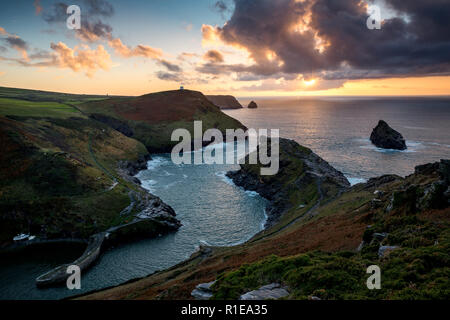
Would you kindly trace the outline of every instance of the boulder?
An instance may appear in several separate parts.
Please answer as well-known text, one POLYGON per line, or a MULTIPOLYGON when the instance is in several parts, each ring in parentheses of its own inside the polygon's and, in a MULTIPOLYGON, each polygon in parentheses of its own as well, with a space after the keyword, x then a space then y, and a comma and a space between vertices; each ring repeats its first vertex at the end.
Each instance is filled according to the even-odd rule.
POLYGON ((380 246, 379 251, 378 249, 378 254, 379 258, 383 258, 387 257, 390 253, 391 252, 397 249, 399 249, 399 246, 380 246))
POLYGON ((380 120, 377 126, 373 130, 370 139, 372 143, 376 146, 380 148, 386 149, 405 150, 407 149, 406 143, 404 138, 400 133, 393 129, 384 121, 380 120))
POLYGON ((239 300, 260 300, 279 299, 288 296, 289 294, 285 287, 282 287, 281 284, 277 283, 274 283, 267 285, 253 291, 251 291, 240 296, 239 300))
POLYGON ((214 284, 217 281, 211 281, 213 282, 206 283, 202 283, 198 285, 197 286, 191 293, 192 296, 197 300, 209 300, 213 295, 211 288, 214 284))
POLYGON ((249 109, 254 109, 258 108, 257 104, 253 101, 251 101, 248 106, 249 109))

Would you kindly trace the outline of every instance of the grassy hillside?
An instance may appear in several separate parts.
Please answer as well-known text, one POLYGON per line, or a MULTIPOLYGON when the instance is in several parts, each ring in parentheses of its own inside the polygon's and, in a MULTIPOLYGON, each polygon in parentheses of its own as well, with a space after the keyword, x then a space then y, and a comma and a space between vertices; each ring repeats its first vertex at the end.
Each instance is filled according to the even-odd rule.
MULTIPOLYGON (((416 168, 415 174, 405 178, 394 176, 383 176, 355 186, 341 194, 324 198, 314 207, 292 207, 276 225, 259 234, 243 245, 227 248, 203 247, 188 260, 172 268, 130 283, 83 297, 83 299, 192 299, 191 292, 198 284, 218 280, 213 287, 214 299, 235 299, 247 292, 276 281, 288 287, 290 294, 288 299, 309 299, 313 296, 323 299, 450 299, 450 212, 449 203, 450 161, 438 163, 416 168), (382 276, 381 290, 369 290, 365 284, 369 276, 365 271, 369 265, 380 265, 382 276), (383 246, 399 246, 395 249, 379 256, 379 249, 383 246)), ((283 180, 288 181, 294 173, 288 170, 283 180)))
POLYGON ((90 102, 79 105, 80 110, 94 117, 100 115, 105 123, 121 121, 122 127, 126 127, 129 135, 143 143, 150 152, 169 152, 177 142, 171 142, 171 133, 178 128, 187 128, 193 135, 193 120, 203 120, 203 130, 205 131, 210 128, 217 128, 223 132, 227 129, 244 128, 244 126, 236 120, 224 114, 200 92, 185 90, 177 90, 150 94, 138 97, 128 98, 113 98, 106 100, 90 102))
MULTIPOLYGON (((38 93, 33 92, 33 101, 10 98, 0 98, 0 146, 2 150, 0 157, 0 245, 9 244, 15 235, 22 232, 37 235, 43 238, 87 237, 91 234, 120 223, 130 216, 119 217, 119 213, 131 203, 127 191, 134 186, 120 178, 116 171, 118 160, 136 160, 147 152, 144 146, 136 140, 129 138, 101 123, 88 118, 71 105, 47 100, 47 93, 40 97, 38 93)), ((12 92, 19 94, 20 90, 12 92)))
POLYGON ((102 100, 109 97, 105 95, 92 95, 72 94, 53 92, 34 90, 23 89, 4 87, 0 87, 0 98, 8 98, 39 102, 49 102, 80 103, 89 101, 102 100))

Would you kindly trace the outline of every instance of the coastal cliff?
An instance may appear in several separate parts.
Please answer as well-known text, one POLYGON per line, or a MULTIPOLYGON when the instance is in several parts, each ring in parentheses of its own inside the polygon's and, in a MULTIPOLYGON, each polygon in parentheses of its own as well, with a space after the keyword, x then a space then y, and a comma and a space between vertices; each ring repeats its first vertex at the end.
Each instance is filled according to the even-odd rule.
POLYGON ((227 176, 232 179, 235 184, 247 190, 255 191, 271 202, 266 211, 268 218, 266 227, 272 226, 278 222, 284 212, 294 207, 307 207, 312 205, 320 199, 328 198, 336 195, 351 186, 344 175, 314 153, 309 149, 302 146, 292 140, 280 138, 279 143, 280 154, 279 159, 280 168, 278 174, 271 176, 261 176, 260 173, 261 164, 254 165, 248 164, 250 155, 248 155, 245 162, 238 171, 227 173, 227 176))
POLYGON ((193 129, 194 121, 202 121, 204 131, 211 128, 219 129, 225 135, 226 129, 247 129, 240 122, 225 114, 205 96, 200 92, 188 90, 175 90, 153 93, 137 97, 121 98, 113 98, 105 100, 84 103, 77 106, 80 110, 91 117, 104 123, 141 142, 150 153, 161 153, 170 152, 178 142, 171 141, 171 135, 174 130, 180 128, 186 128, 193 136, 193 129))
POLYGON ((221 109, 239 109, 243 108, 243 107, 236 98, 230 95, 207 95, 206 98, 221 109))
POLYGON ((232 174, 237 182, 247 177, 251 181, 244 185, 252 190, 257 190, 269 198, 275 199, 278 192, 285 193, 284 189, 292 189, 284 201, 291 202, 277 222, 242 245, 226 248, 202 247, 187 260, 171 268, 120 286, 82 296, 78 299, 127 299, 132 295, 134 299, 194 299, 200 289, 206 288, 207 298, 216 299, 237 299, 268 287, 283 288, 283 296, 288 299, 330 300, 335 299, 449 299, 449 280, 441 275, 448 271, 450 244, 448 233, 450 225, 449 160, 417 167, 414 173, 404 178, 393 175, 381 176, 349 188, 342 175, 312 155, 310 150, 288 140, 281 140, 280 145, 283 160, 288 159, 294 163, 282 165, 277 179, 286 182, 285 186, 253 178, 252 168, 243 168, 241 172, 232 174), (367 277, 367 266, 379 265, 383 273, 381 290, 369 290, 366 285, 367 277), (307 171, 318 173, 323 185, 330 184, 329 191, 322 189, 323 198, 318 196, 317 184, 312 183, 310 193, 298 179, 303 175, 312 177, 307 171), (306 205, 292 206, 309 199, 306 205), (294 154, 300 159, 295 162, 294 154))

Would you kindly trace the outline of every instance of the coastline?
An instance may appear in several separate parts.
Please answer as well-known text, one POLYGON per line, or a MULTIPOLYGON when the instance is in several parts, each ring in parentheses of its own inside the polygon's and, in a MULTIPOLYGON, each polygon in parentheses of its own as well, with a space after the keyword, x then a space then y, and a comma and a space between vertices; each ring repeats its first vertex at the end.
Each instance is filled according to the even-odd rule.
MULTIPOLYGON (((76 238, 42 239, 38 238, 21 242, 12 243, 0 249, 0 255, 17 254, 39 245, 43 247, 56 244, 75 244, 87 245, 82 255, 72 263, 64 264, 52 269, 36 278, 36 284, 38 288, 57 286, 65 282, 67 278, 66 268, 70 265, 78 265, 82 271, 88 270, 109 247, 132 241, 147 238, 153 238, 163 234, 175 231, 181 226, 180 222, 175 218, 176 215, 172 208, 143 188, 138 184, 140 183, 133 175, 142 170, 147 169, 147 162, 152 156, 149 154, 140 158, 136 161, 125 161, 118 164, 118 172, 120 176, 128 182, 134 184, 145 196, 138 195, 137 199, 130 194, 131 204, 119 214, 122 215, 131 206, 138 206, 148 211, 145 215, 135 216, 132 222, 127 223, 111 227, 105 231, 91 235, 88 239, 76 238)), ((138 191, 133 193, 137 195, 138 191)))

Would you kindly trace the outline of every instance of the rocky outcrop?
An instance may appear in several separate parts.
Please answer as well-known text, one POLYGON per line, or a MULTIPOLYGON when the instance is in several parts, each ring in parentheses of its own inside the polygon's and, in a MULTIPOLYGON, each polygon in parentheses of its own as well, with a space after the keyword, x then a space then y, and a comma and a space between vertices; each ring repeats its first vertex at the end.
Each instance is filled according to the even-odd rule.
POLYGON ((207 95, 206 98, 221 109, 239 109, 243 108, 242 106, 236 98, 230 95, 207 95))
POLYGON ((301 146, 295 141, 281 138, 279 141, 279 148, 280 152, 279 161, 280 168, 277 174, 273 176, 260 176, 260 164, 254 165, 249 164, 249 155, 239 171, 229 172, 226 175, 233 180, 235 184, 247 190, 256 191, 263 197, 270 201, 266 211, 268 219, 265 227, 270 227, 277 223, 282 215, 288 210, 293 207, 306 206, 312 206, 323 198, 336 195, 351 185, 342 173, 334 168, 324 160, 307 148, 301 146), (292 193, 300 195, 298 198, 291 198, 292 193))
POLYGON ((258 108, 258 105, 253 101, 251 101, 248 106, 249 109, 254 109, 258 108))
POLYGON ((213 282, 206 283, 202 283, 196 286, 196 287, 191 293, 192 297, 193 297, 197 300, 209 300, 213 295, 213 293, 211 287, 217 282, 215 281, 211 281, 213 282))
POLYGON ((239 300, 274 300, 279 299, 285 297, 289 295, 287 288, 278 283, 273 283, 262 287, 256 290, 248 292, 240 296, 239 300))
POLYGON ((123 161, 119 162, 119 168, 123 170, 125 170, 126 174, 130 176, 134 176, 141 171, 147 169, 147 164, 151 159, 150 153, 146 155, 142 155, 135 161, 123 161))
POLYGON ((404 138, 400 133, 393 129, 384 121, 380 120, 377 126, 373 130, 370 139, 372 143, 376 146, 380 148, 386 149, 405 150, 407 149, 406 143, 404 138))

